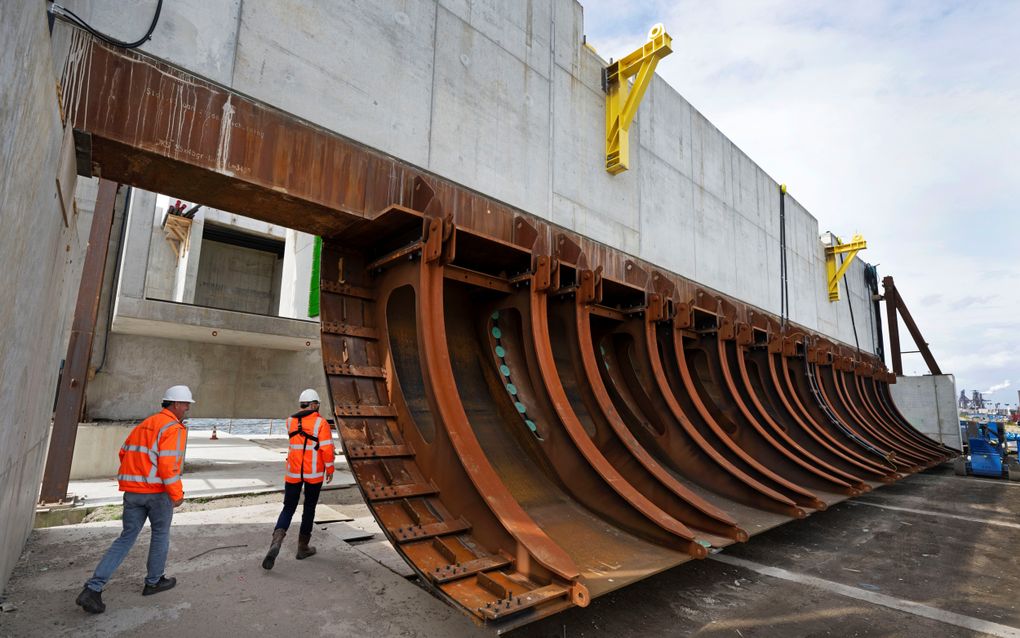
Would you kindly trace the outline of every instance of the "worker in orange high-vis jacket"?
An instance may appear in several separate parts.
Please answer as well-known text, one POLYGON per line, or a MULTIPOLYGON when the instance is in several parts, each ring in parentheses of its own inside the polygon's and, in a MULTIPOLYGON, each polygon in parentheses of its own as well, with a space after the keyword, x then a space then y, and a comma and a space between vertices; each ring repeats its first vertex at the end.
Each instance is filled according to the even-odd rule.
POLYGON ((303 486, 304 492, 304 502, 296 558, 300 560, 315 554, 317 549, 309 546, 316 506, 323 483, 331 482, 334 472, 334 445, 329 424, 318 412, 320 406, 319 397, 314 389, 305 389, 299 396, 299 410, 288 419, 289 450, 285 475, 284 505, 275 527, 270 547, 262 563, 264 569, 272 569, 298 504, 303 486))
POLYGON ((144 420, 132 430, 120 450, 119 489, 124 492, 123 503, 122 532, 103 557, 75 602, 89 613, 101 613, 106 610, 100 594, 104 587, 128 553, 147 519, 152 527, 147 564, 147 573, 142 592, 146 597, 175 587, 176 579, 165 577, 164 570, 169 547, 169 536, 173 510, 184 502, 181 475, 187 440, 187 430, 182 421, 194 400, 189 387, 179 384, 168 389, 162 398, 162 410, 144 420))

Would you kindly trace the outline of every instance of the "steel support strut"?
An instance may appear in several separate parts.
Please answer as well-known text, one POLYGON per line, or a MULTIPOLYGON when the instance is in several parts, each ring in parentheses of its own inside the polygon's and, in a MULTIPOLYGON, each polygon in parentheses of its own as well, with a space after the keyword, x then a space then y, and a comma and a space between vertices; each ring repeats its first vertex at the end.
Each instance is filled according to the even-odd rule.
POLYGON ((77 298, 64 369, 61 377, 53 425, 41 490, 40 503, 56 503, 64 500, 67 493, 77 429, 83 410, 95 329, 109 248, 116 196, 119 185, 115 182, 103 179, 100 183, 77 298))

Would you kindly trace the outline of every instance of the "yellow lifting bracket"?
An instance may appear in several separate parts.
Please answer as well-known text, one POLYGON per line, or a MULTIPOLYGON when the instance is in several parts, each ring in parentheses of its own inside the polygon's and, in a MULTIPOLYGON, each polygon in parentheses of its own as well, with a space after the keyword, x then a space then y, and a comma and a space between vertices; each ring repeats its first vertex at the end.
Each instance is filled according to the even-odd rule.
POLYGON ((628 169, 629 161, 628 132, 640 102, 654 74, 655 68, 659 60, 672 52, 671 46, 672 38, 666 33, 662 24, 656 24, 649 33, 648 41, 645 45, 603 69, 603 88, 606 92, 606 170, 614 175, 628 169), (633 84, 627 91, 627 81, 635 76, 633 84))
POLYGON ((860 234, 855 234, 849 242, 843 243, 841 239, 832 234, 832 245, 826 248, 826 262, 828 281, 828 293, 830 303, 840 300, 839 287, 839 281, 844 275, 853 259, 859 251, 867 248, 867 243, 860 234), (836 254, 847 254, 842 264, 837 267, 836 260, 836 254))

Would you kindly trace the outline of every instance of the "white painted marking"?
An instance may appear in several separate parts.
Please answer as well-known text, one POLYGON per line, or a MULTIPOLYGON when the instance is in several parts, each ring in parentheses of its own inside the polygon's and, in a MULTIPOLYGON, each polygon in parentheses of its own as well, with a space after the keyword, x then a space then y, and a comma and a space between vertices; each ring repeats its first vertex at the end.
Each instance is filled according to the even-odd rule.
POLYGON ((986 525, 1006 527, 1016 529, 1020 529, 1020 523, 991 520, 947 513, 942 512, 922 510, 882 504, 860 500, 845 502, 851 505, 862 505, 896 511, 908 512, 923 515, 955 519, 978 523, 986 525))
POLYGON ((909 477, 905 480, 925 482, 941 482, 947 479, 958 481, 966 481, 970 483, 982 483, 1004 487, 1020 487, 1020 482, 1011 481, 1004 479, 1000 480, 973 476, 943 475, 930 475, 916 474, 909 477))
POLYGON ((713 554, 710 558, 728 565, 744 568, 760 574, 820 589, 865 602, 889 608, 977 632, 1002 638, 1020 638, 1020 628, 1000 624, 902 599, 775 567, 771 567, 743 559, 722 554, 713 554))

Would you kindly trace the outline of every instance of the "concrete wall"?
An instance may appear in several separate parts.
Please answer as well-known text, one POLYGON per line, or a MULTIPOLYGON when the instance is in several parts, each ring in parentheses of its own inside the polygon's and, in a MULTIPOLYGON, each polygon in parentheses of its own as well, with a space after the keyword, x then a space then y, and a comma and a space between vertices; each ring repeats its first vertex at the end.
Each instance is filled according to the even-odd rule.
POLYGON ((89 419, 120 420, 137 420, 158 409, 162 393, 169 386, 184 383, 192 387, 196 400, 189 413, 189 417, 280 418, 294 412, 299 392, 308 387, 315 388, 322 397, 328 396, 318 347, 300 351, 207 343, 190 340, 113 332, 110 336, 107 366, 89 383, 87 415, 89 419))
POLYGON ((275 314, 279 306, 278 259, 274 253, 202 239, 202 256, 199 267, 194 299, 194 303, 198 305, 263 314, 275 314))
POLYGON ((78 428, 70 472, 70 480, 116 477, 119 467, 119 458, 118 451, 130 432, 137 422, 125 423, 81 423, 78 428))
MULTIPOLYGON (((461 0, 407 0, 399 3, 305 2, 299 0, 212 3, 186 0, 167 5, 146 52, 344 135, 770 311, 780 312, 779 185, 662 79, 654 78, 631 130, 631 170, 613 177, 604 171, 604 96, 599 83, 604 61, 582 45, 582 6, 573 0, 498 3, 461 0)), ((786 205, 791 319, 850 344, 856 342, 847 300, 833 305, 827 298, 823 249, 816 220, 790 196, 786 205)), ((142 30, 151 20, 151 3, 110 0, 80 1, 74 9, 95 25, 112 33, 142 30)), ((848 276, 860 347, 872 351, 876 340, 861 263, 853 265, 848 276)), ((831 230, 848 235, 853 219, 831 230)))
MULTIPOLYGON (((205 209, 196 214, 190 250, 178 266, 159 226, 162 207, 157 204, 158 195, 133 188, 120 247, 122 263, 114 279, 116 253, 112 253, 101 303, 97 341, 92 360, 93 375, 86 392, 86 420, 132 420, 149 415, 166 386, 187 382, 197 394, 215 397, 196 406, 192 413, 195 417, 264 418, 289 414, 299 390, 315 386, 325 396, 317 322, 256 314, 216 310, 186 304, 194 300, 199 264, 203 263, 201 233, 206 220, 276 239, 289 237, 287 230, 221 211, 205 209), (172 290, 186 280, 193 280, 182 289, 191 291, 191 300, 172 293, 169 300, 152 296, 160 291, 172 290), (115 305, 109 330, 105 321, 111 299, 115 305)), ((268 287, 264 313, 284 304, 277 299, 281 288, 268 287)), ((284 261, 270 255, 274 263, 270 272, 274 281, 280 279, 284 261)), ((301 276, 305 281, 302 302, 307 310, 308 258, 301 276)), ((95 192, 90 180, 80 186, 83 201, 95 192)))
POLYGON ((961 440, 955 379, 953 375, 927 375, 923 376, 897 376, 897 382, 890 386, 893 399, 901 412, 916 428, 927 436, 956 449, 961 449, 961 440))
MULTIPOLYGON (((0 9, 0 87, 0 147, 0 274, 0 392, 0 590, 6 583, 30 530, 44 464, 58 371, 66 346, 63 336, 77 290, 88 223, 70 211, 65 225, 55 187, 61 155, 63 131, 55 93, 56 82, 43 2, 1 2, 0 9)), ((73 192, 73 181, 61 183, 73 192)))

